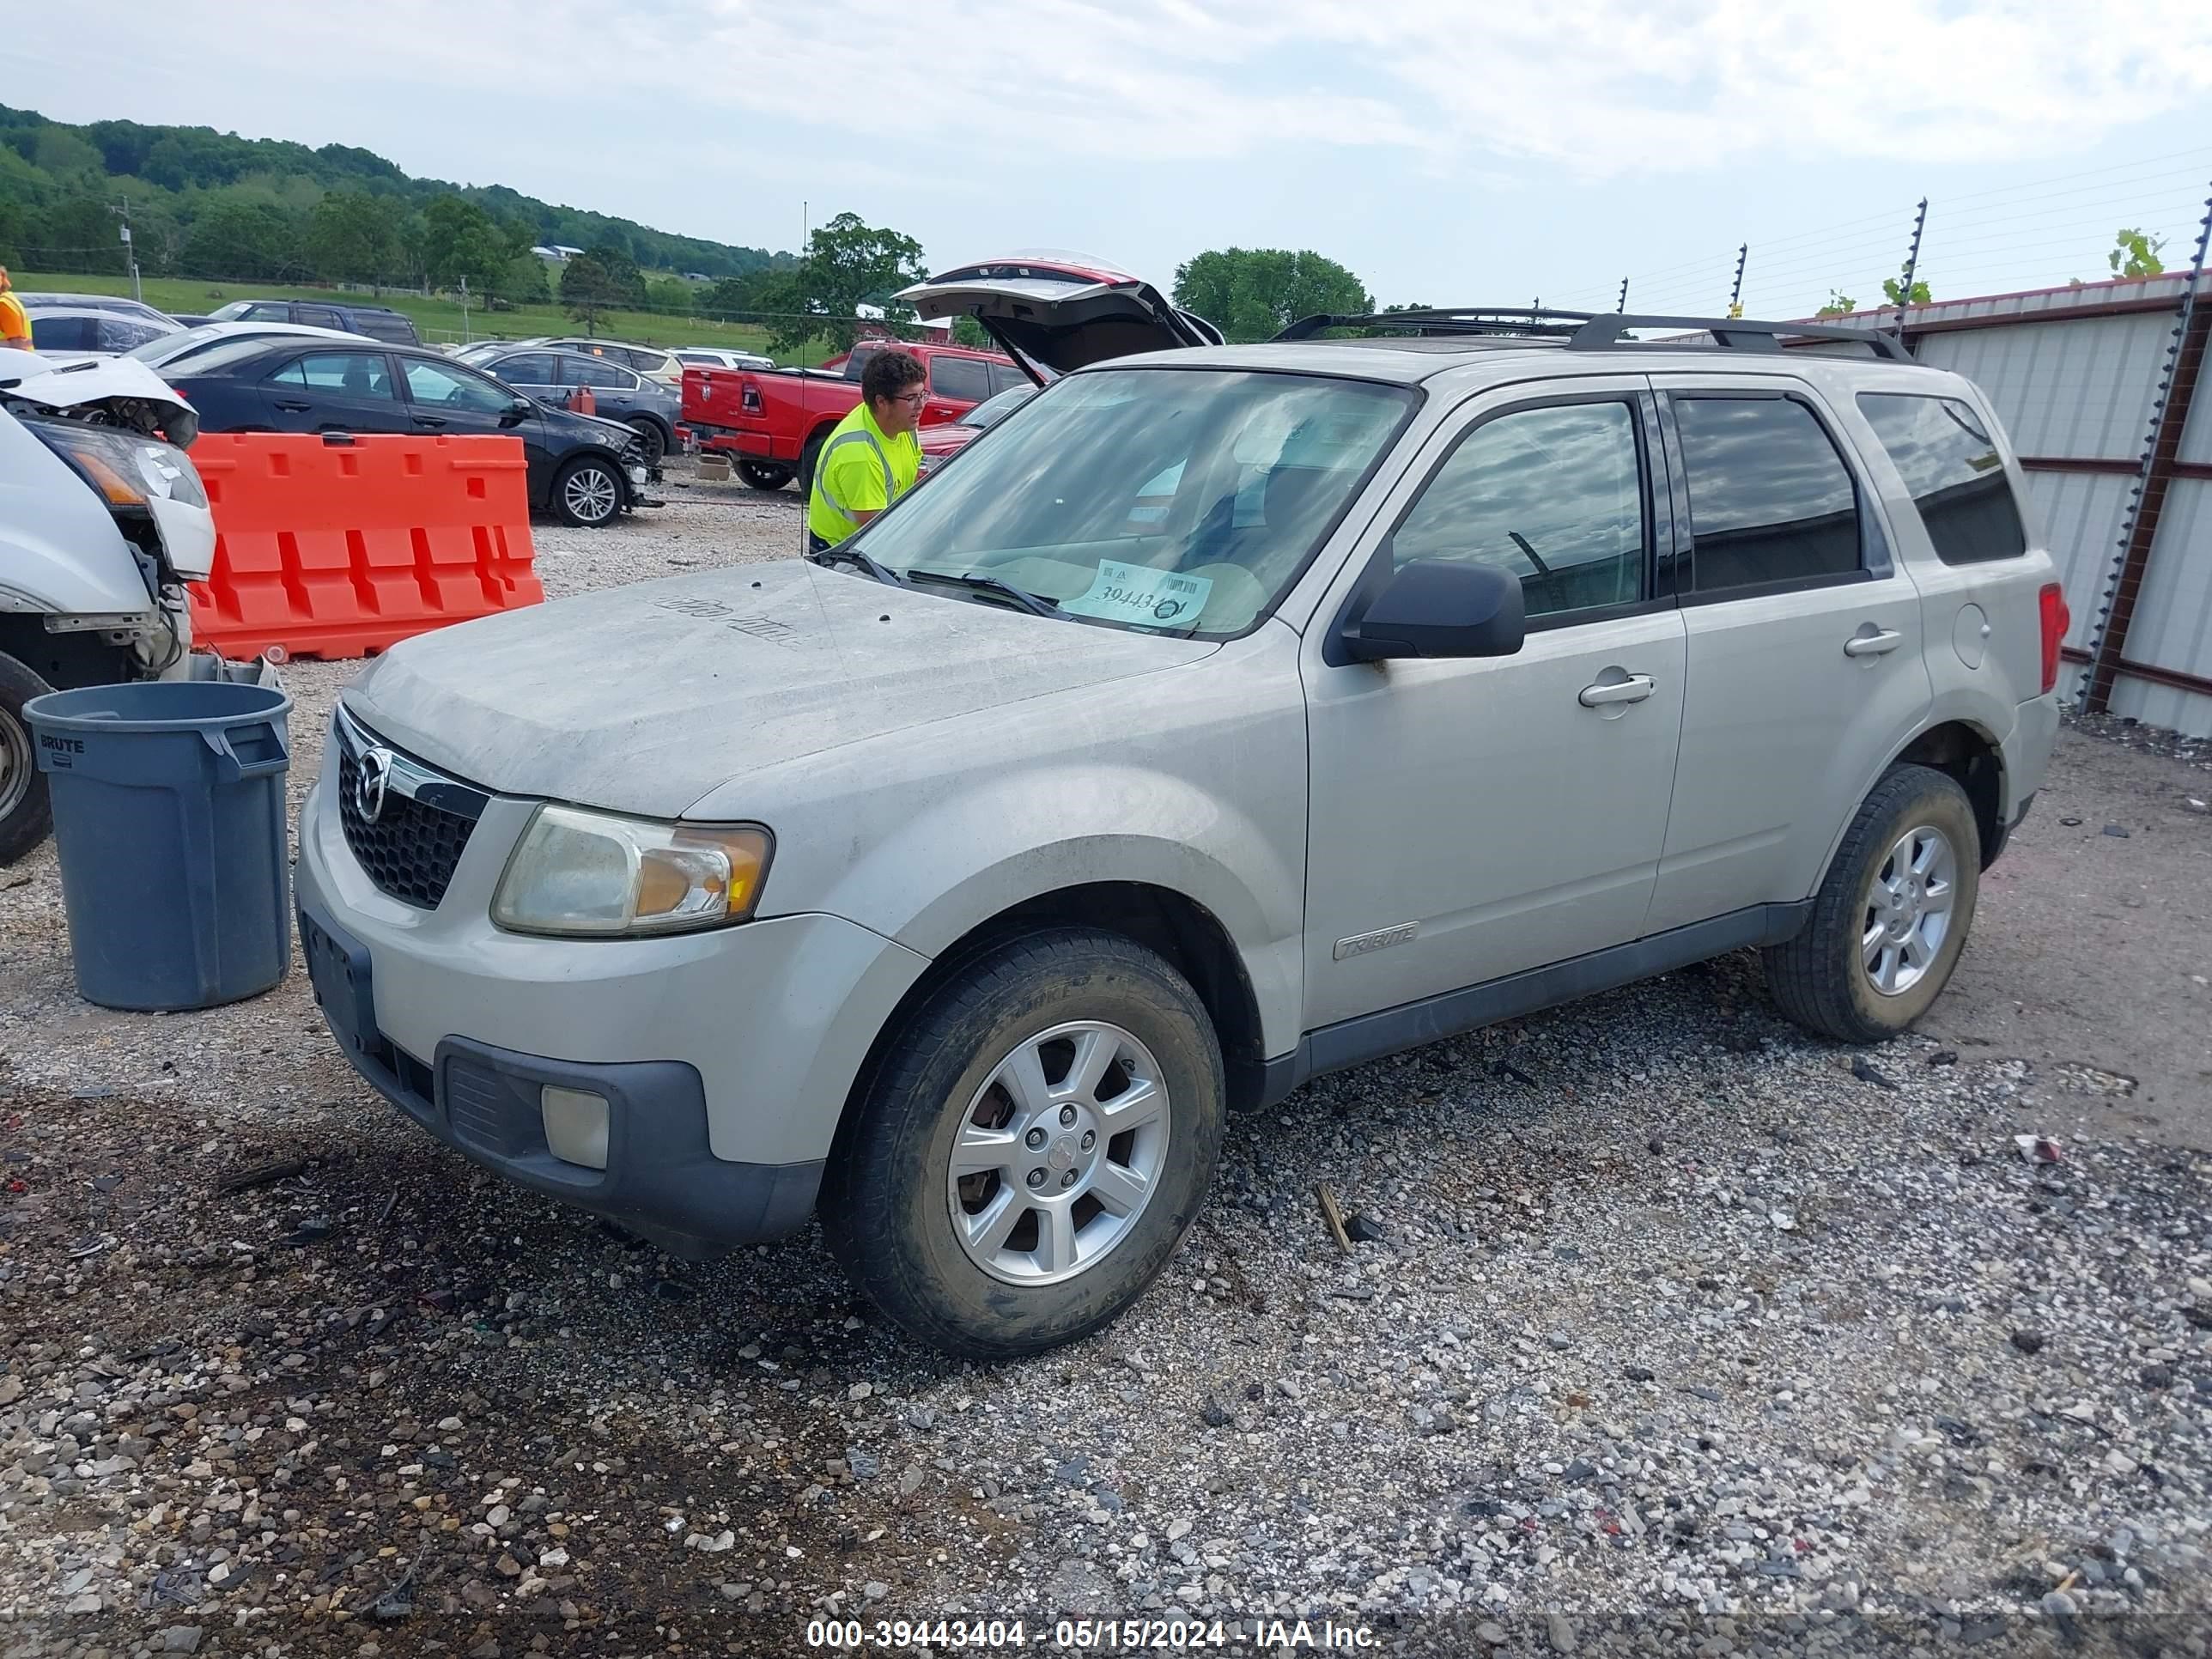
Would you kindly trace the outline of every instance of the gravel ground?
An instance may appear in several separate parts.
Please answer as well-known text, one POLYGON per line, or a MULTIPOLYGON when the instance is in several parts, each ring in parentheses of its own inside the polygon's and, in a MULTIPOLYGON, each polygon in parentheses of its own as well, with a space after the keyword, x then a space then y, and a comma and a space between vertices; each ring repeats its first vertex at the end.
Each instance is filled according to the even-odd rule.
MULTIPOLYGON (((2205 1653, 2212 1586, 2212 1163, 2191 1139, 2131 1121, 2105 1072, 1930 1035, 1856 1056, 1808 1041, 1773 1015, 1742 956, 1324 1080, 1231 1130, 1214 1202, 1168 1276, 1117 1328, 1059 1354, 991 1370, 953 1364, 902 1343, 849 1293, 813 1232, 707 1266, 679 1263, 487 1176, 411 1129, 353 1079, 316 1020, 302 975, 253 1002, 195 1016, 115 1016, 75 998, 51 850, 0 874, 0 1654, 751 1654, 805 1651, 809 1620, 1024 1619, 1028 1646, 1054 1648, 1054 1616, 1193 1620, 1229 1652, 1328 1633, 1403 1653, 2205 1653), (2022 1156, 2015 1131, 2106 1098, 2048 1164, 2022 1156), (1313 1200, 1328 1182, 1368 1240, 1339 1252, 1313 1200)), ((539 532, 540 569, 552 594, 786 551, 798 501, 702 483, 613 532, 539 532)), ((2014 946, 2066 893, 2021 881, 1984 890, 1991 987, 2069 970, 2014 946)), ((2191 763, 2069 734, 2051 781, 2095 820, 2106 766, 2153 790, 2191 763)), ((331 700, 354 665, 293 663, 296 788, 311 771, 331 700)), ((2186 1018, 2188 989, 2142 992, 2186 1018)))

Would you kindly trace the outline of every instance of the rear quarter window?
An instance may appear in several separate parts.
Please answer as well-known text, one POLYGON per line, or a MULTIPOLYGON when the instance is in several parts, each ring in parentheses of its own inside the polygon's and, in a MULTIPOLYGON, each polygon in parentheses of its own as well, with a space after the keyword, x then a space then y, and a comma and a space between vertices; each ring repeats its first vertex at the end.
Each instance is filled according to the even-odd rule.
POLYGON ((1906 485, 1939 559, 1948 565, 1970 564, 2022 556, 2027 545, 2024 523, 1995 441, 1978 414, 1961 400, 1928 395, 1864 392, 1856 402, 1906 485))

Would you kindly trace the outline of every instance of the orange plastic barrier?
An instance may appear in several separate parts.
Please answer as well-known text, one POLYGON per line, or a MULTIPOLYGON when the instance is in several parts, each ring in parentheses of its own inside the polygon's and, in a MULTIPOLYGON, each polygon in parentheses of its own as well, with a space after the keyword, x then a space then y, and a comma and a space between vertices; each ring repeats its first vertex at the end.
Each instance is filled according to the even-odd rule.
POLYGON ((447 624, 543 601, 529 526, 526 461, 517 437, 368 435, 333 441, 316 434, 203 434, 190 453, 205 485, 218 536, 210 577, 190 586, 195 642, 233 659, 250 659, 275 645, 296 656, 350 657, 371 654, 409 636, 447 624))

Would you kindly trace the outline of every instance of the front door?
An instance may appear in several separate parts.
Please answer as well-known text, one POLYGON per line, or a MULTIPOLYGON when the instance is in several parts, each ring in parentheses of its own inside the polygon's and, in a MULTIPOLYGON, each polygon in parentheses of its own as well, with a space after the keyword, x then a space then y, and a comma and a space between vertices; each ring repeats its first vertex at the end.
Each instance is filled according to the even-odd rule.
POLYGON ((1684 623, 1672 599, 1657 592, 1662 533, 1672 533, 1651 493, 1660 457, 1652 400, 1642 377, 1607 377, 1535 398, 1514 387, 1478 399, 1437 435, 1419 464, 1428 476, 1375 553, 1379 560, 1466 559, 1500 565, 1521 575, 1530 632, 1517 655, 1473 660, 1327 664, 1331 612, 1309 633, 1305 651, 1311 775, 1306 949, 1308 1029, 1417 1000, 1635 939, 1642 930, 1666 829, 1685 689, 1684 623))
POLYGON ((1871 496, 1808 386, 1790 379, 1656 376, 1680 463, 1692 542, 1682 612, 1687 629, 1689 685, 1672 813, 1650 921, 1655 931, 1759 904, 1805 899, 1816 887, 1838 837, 1886 761, 1914 731, 1933 694, 1922 651, 1921 609, 1915 584, 1893 556, 1871 496))

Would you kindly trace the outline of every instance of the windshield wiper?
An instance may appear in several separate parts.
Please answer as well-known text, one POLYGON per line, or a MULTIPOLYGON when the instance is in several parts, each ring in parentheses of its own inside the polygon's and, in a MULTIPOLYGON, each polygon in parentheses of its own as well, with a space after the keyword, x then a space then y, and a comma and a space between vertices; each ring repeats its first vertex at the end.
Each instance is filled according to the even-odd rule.
POLYGON ((975 572, 957 574, 918 569, 908 572, 908 582, 919 580, 934 581, 993 592, 1009 599, 1022 608, 1039 616, 1052 617, 1060 614, 1058 602, 1038 596, 995 576, 975 572))
POLYGON ((812 562, 828 567, 842 560, 850 562, 880 582, 894 586, 905 586, 897 574, 860 549, 839 544, 807 555, 812 562))

